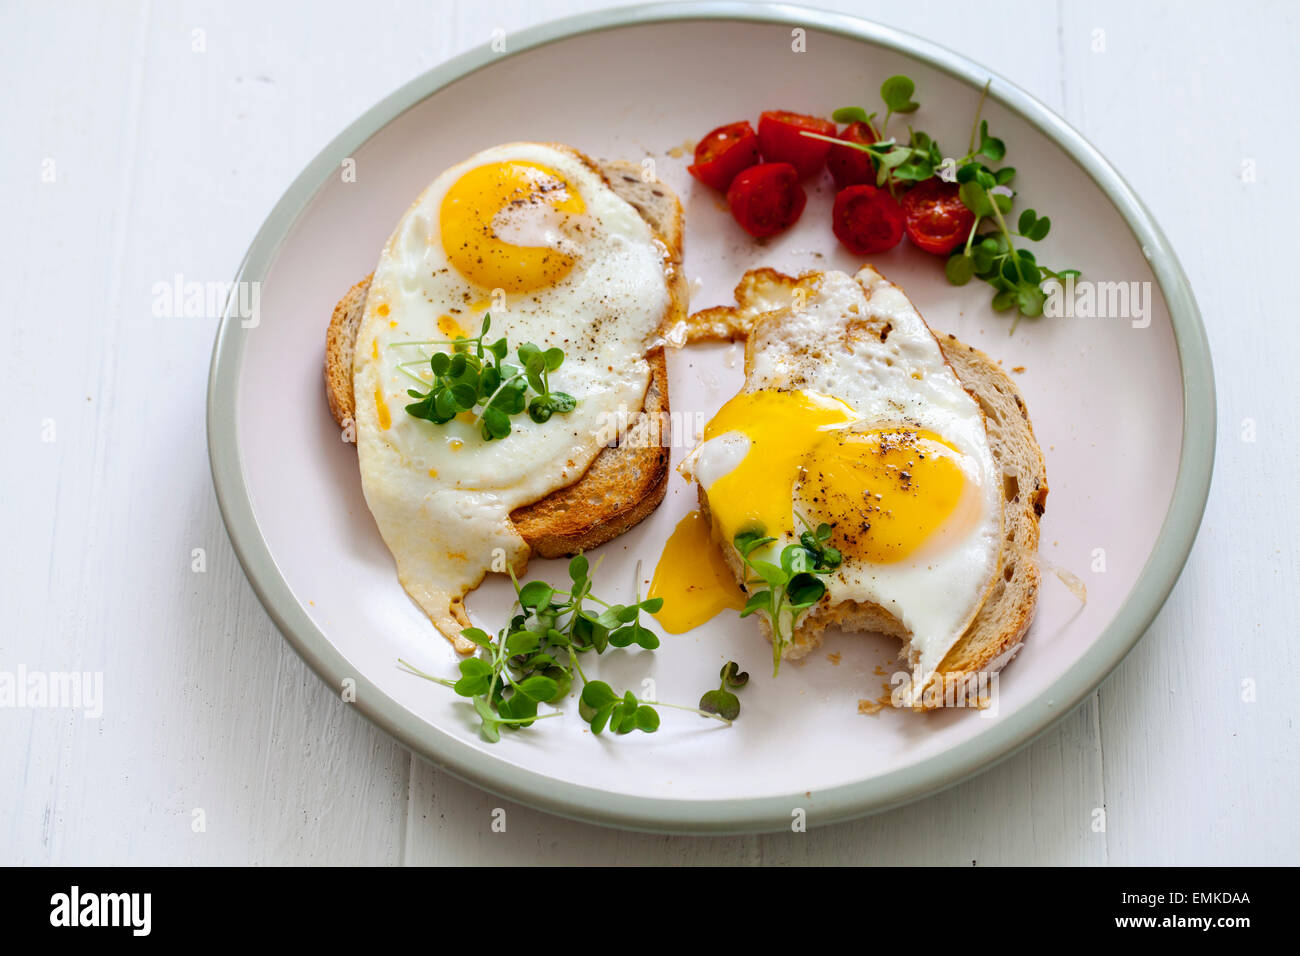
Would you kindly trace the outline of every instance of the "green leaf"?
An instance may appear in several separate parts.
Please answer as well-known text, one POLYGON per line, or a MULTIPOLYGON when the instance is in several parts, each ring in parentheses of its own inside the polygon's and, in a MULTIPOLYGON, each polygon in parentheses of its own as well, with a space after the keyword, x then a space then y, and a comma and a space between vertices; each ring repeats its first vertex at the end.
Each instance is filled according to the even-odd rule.
POLYGON ((794 576, 790 581, 787 587, 787 596, 792 606, 796 608, 808 607, 818 602, 824 594, 826 589, 823 581, 811 574, 803 573, 794 576))
POLYGON ((864 109, 860 107, 843 107, 835 110, 832 114, 832 118, 836 123, 849 124, 856 122, 868 123, 870 119, 868 115, 864 109))
POLYGON ((462 675, 468 677, 486 676, 490 677, 494 669, 491 664, 479 658, 471 657, 460 662, 459 669, 462 675))
POLYGON ((920 105, 910 99, 915 90, 914 82, 908 77, 904 75, 894 75, 885 80, 881 87, 880 93, 885 104, 892 112, 902 114, 914 112, 920 105))
POLYGON ((709 713, 716 714, 728 720, 734 720, 738 717, 740 710, 740 702, 737 696, 725 690, 717 689, 709 691, 702 695, 699 702, 699 709, 709 713))
POLYGON ((458 404, 452 391, 448 388, 435 390, 434 397, 434 407, 436 412, 444 421, 449 420, 462 410, 458 404))
POLYGON ((959 188, 959 196, 964 204, 977 216, 993 216, 993 207, 985 188, 973 180, 962 184, 959 188))
POLYGON ((1021 288, 1016 294, 1016 303, 1021 313, 1028 317, 1036 317, 1042 315, 1045 299, 1045 295, 1038 286, 1027 286, 1021 288))
POLYGON ((981 121, 980 130, 980 146, 978 152, 994 162, 999 162, 1005 157, 1005 144, 999 139, 988 135, 988 126, 987 121, 981 121))
POLYGON ((541 360, 541 351, 538 346, 531 342, 525 342, 517 349, 517 355, 521 365, 527 368, 535 360, 541 360))
POLYGON ((739 665, 734 661, 729 661, 720 669, 720 678, 726 685, 739 688, 747 684, 749 677, 748 673, 739 670, 739 665))
POLYGON ((951 284, 960 286, 969 282, 976 270, 976 264, 973 258, 961 252, 959 252, 949 257, 945 265, 945 274, 951 284))
POLYGON ((604 729, 606 725, 617 706, 617 701, 612 701, 597 708, 590 724, 593 733, 599 735, 604 729))
POLYGON ((888 169, 893 169, 900 166, 908 161, 911 157, 911 151, 904 148, 895 148, 880 157, 880 161, 883 168, 888 169))
MULTIPOLYGON (((538 704, 536 700, 516 691, 512 696, 502 701, 498 706, 499 716, 507 719, 536 718, 538 704)), ((531 720, 522 723, 505 725, 512 727, 526 727, 531 725, 531 720)))
POLYGON ((541 396, 547 391, 541 375, 545 367, 544 359, 538 353, 525 366, 525 373, 528 383, 539 396, 535 401, 539 401, 541 396))
POLYGON ((770 591, 764 590, 750 595, 739 615, 742 618, 760 610, 766 610, 770 609, 772 596, 770 591))
POLYGON ((1007 185, 1014 179, 1016 172, 1015 168, 1011 167, 1004 167, 995 173, 995 178, 997 185, 1007 185))
POLYGON ((1015 290, 1006 290, 996 293, 992 300, 992 306, 997 312, 1006 311, 1016 304, 1017 299, 1015 290))
POLYGON ((598 708, 614 702, 618 699, 609 684, 601 681, 590 681, 584 687, 581 696, 581 701, 591 707, 598 708))
POLYGON ((646 733, 655 733, 660 727, 660 716, 650 705, 639 705, 634 713, 636 728, 646 733))
POLYGON ((552 416, 553 411, 549 404, 544 397, 539 396, 532 399, 528 406, 528 413, 531 420, 538 424, 543 424, 549 420, 552 416))
POLYGON ((498 408, 490 407, 483 410, 482 433, 485 440, 500 439, 510 435, 511 427, 507 414, 498 408))
POLYGON ((782 550, 780 558, 780 566, 787 575, 812 570, 815 565, 815 557, 803 544, 792 544, 787 546, 782 550))
POLYGON ((539 674, 534 674, 518 684, 516 691, 535 701, 540 701, 544 702, 552 700, 556 694, 557 686, 556 682, 550 678, 539 674))
POLYGON ((486 632, 479 628, 470 627, 461 630, 461 636, 482 647, 488 647, 491 643, 491 638, 486 632))
POLYGON ((1026 251, 1020 251, 1016 254, 1019 265, 1019 272, 1024 282, 1029 283, 1037 287, 1042 278, 1041 271, 1037 266, 1032 254, 1026 251))
POLYGON ((543 353, 547 371, 554 371, 560 367, 564 359, 564 353, 560 348, 553 347, 548 349, 543 353))
POLYGON ((474 698, 474 706, 482 721, 480 730, 483 737, 490 742, 498 742, 500 738, 498 715, 494 713, 486 699, 480 696, 474 698))
POLYGON ((550 585, 542 581, 530 581, 519 590, 518 600, 521 606, 527 608, 542 607, 549 604, 554 592, 550 585))
POLYGON ((453 686, 454 692, 461 696, 468 697, 476 697, 486 694, 491 684, 493 669, 491 665, 477 658, 470 658, 459 663, 459 669, 462 676, 453 686))
POLYGON ((767 561, 749 561, 749 566, 770 586, 774 588, 784 585, 789 578, 787 572, 778 565, 767 561))
POLYGON ((548 403, 553 412, 560 414, 564 414, 571 411, 576 407, 577 401, 573 396, 567 393, 558 391, 551 391, 546 397, 548 403))
MULTIPOLYGON (((636 713, 639 708, 637 701, 629 691, 619 708, 617 732, 621 734, 626 734, 636 729, 637 725, 636 713)), ((611 727, 614 722, 611 718, 611 727)))
POLYGON ((506 640, 506 650, 509 655, 515 656, 528 654, 537 649, 540 643, 540 636, 533 632, 525 630, 515 632, 509 635, 506 640))
POLYGON ((733 539, 733 545, 742 557, 746 557, 756 549, 775 540, 775 538, 765 536, 761 530, 740 531, 733 539))
POLYGON ((570 693, 572 678, 570 674, 565 668, 556 666, 546 668, 543 674, 554 682, 556 686, 555 693, 545 702, 554 704, 564 699, 570 693))
POLYGON ((568 571, 570 578, 576 585, 586 580, 589 568, 589 563, 587 558, 583 554, 578 554, 572 558, 569 564, 568 571))
POLYGON ((1038 219, 1030 231, 1026 234, 1028 238, 1034 241, 1040 241, 1045 238, 1049 233, 1051 225, 1051 221, 1049 217, 1038 219))

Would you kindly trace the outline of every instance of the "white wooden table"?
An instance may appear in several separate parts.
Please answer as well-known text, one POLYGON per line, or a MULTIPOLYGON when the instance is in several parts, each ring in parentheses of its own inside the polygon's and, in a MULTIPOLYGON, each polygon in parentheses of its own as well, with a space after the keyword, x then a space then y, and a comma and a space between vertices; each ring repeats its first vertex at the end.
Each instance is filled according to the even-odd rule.
POLYGON ((67 709, 0 708, 0 863, 979 863, 1294 863, 1300 860, 1300 749, 1297 745, 1300 477, 1296 242, 1300 15, 1287 3, 1149 3, 985 3, 972 21, 969 3, 818 1, 927 36, 1001 72, 1059 111, 1117 165, 1168 232, 1199 296, 1216 362, 1220 418, 1217 471, 1204 525, 1183 577, 1149 635, 1092 698, 1029 748, 970 782, 904 809, 806 834, 700 839, 627 834, 566 821, 509 804, 506 833, 489 829, 497 799, 430 768, 351 711, 292 653, 261 607, 229 547, 208 474, 204 421, 206 380, 215 319, 154 318, 151 288, 176 274, 228 281, 262 219, 290 181, 329 139, 387 92, 439 62, 505 31, 601 5, 587 0, 476 2, 52 2, 0 6, 3 256, 11 289, 0 388, 3 427, 0 670, 102 671, 105 709, 97 721, 67 709))

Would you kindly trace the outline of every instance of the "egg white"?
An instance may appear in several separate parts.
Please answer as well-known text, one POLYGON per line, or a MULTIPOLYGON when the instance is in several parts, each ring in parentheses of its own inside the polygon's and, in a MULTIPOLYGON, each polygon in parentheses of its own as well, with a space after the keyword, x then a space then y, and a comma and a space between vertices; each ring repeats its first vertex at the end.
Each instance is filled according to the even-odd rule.
MULTIPOLYGON (((1002 544, 1002 479, 990 449, 982 411, 945 360, 935 337, 902 291, 867 266, 854 277, 838 272, 824 273, 801 305, 782 318, 779 336, 764 338, 761 348, 752 349, 745 390, 807 391, 837 398, 854 410, 856 420, 847 427, 855 430, 900 425, 926 429, 940 435, 960 452, 965 481, 978 494, 978 519, 960 534, 941 537, 899 562, 869 563, 846 554, 840 569, 825 578, 830 606, 849 601, 876 603, 897 618, 911 633, 907 654, 914 675, 932 674, 978 612, 998 567, 1002 544), (886 340, 848 334, 848 325, 867 318, 890 323, 886 340)), ((707 491, 745 458, 750 439, 734 430, 711 438, 696 450, 686 467, 707 491)), ((785 533, 772 547, 774 553, 795 537, 785 533)), ((799 489, 792 488, 792 510, 799 489)))
POLYGON ((508 518, 511 512, 579 479, 604 445, 610 421, 623 421, 640 410, 651 374, 645 355, 669 306, 665 250, 643 218, 573 151, 543 144, 515 143, 486 150, 442 173, 406 212, 388 240, 373 276, 358 336, 353 369, 359 463, 365 499, 396 562, 400 582, 444 634, 454 639, 466 622, 460 600, 491 570, 522 569, 529 548, 508 518), (440 207, 449 188, 474 166, 519 159, 540 164, 561 175, 586 204, 579 228, 565 231, 548 215, 497 222, 498 234, 515 244, 551 245, 576 258, 574 268, 553 286, 508 296, 488 290, 471 282, 447 261, 440 235, 440 207), (505 336, 513 361, 515 349, 525 342, 564 349, 565 361, 550 377, 551 388, 575 396, 577 408, 537 425, 525 414, 512 418, 512 434, 485 443, 474 425, 457 420, 438 426, 405 413, 414 382, 397 366, 448 347, 401 344, 448 337, 439 328, 439 316, 450 316, 472 336, 477 334, 483 311, 492 313, 488 342, 505 336))

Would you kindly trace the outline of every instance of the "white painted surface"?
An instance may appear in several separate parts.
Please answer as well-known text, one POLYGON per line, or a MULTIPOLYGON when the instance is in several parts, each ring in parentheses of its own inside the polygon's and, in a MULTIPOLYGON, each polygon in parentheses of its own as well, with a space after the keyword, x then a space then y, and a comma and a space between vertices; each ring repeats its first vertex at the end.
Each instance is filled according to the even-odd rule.
POLYGON ((0 708, 0 863, 885 863, 1294 863, 1300 856, 1295 693, 1299 513, 1295 359, 1300 355, 1288 253, 1300 204, 1289 181, 1300 141, 1290 102, 1300 76, 1291 48, 1300 17, 1285 4, 1246 3, 1225 20, 1209 5, 996 3, 996 16, 973 21, 958 3, 829 3, 931 38, 1003 73, 1060 112, 1114 162, 1148 204, 1179 252, 1205 316, 1216 365, 1220 415, 1216 477, 1204 525, 1186 571, 1148 636, 1091 700, 1023 752, 964 785, 897 811, 804 834, 699 840, 623 833, 567 822, 506 803, 507 832, 490 829, 497 800, 418 761, 343 705, 287 647, 257 601, 228 545, 207 472, 203 403, 214 320, 153 318, 151 286, 174 275, 228 281, 257 227, 288 183, 328 140, 380 97, 443 59, 511 30, 601 4, 581 2, 298 4, 120 3, 11 3, 0 10, 5 56, 2 249, 11 284, 8 348, 0 360, 3 596, 9 622, 0 632, 0 668, 103 671, 107 709, 99 721, 65 710, 0 708), (207 571, 190 570, 201 547, 207 571))

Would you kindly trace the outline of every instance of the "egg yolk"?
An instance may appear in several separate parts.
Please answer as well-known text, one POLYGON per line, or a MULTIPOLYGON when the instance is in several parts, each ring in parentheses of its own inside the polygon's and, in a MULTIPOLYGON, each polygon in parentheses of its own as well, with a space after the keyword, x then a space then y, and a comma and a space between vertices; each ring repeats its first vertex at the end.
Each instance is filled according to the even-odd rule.
POLYGON ((699 626, 725 609, 743 610, 745 598, 716 545, 711 540, 709 523, 699 511, 691 511, 679 523, 667 541, 651 582, 647 597, 663 597, 664 603, 654 617, 667 633, 680 634, 699 626))
POLYGON ((519 160, 509 160, 472 168, 451 186, 440 204, 440 232, 444 252, 454 268, 467 279, 486 289, 499 289, 518 294, 554 285, 572 270, 576 258, 547 245, 515 245, 499 236, 499 215, 511 220, 542 224, 541 233, 557 220, 556 214, 582 214, 586 207, 581 197, 560 174, 540 164, 519 160))
POLYGON ((739 394, 727 402, 704 428, 705 441, 730 432, 739 432, 749 439, 749 450, 738 466, 716 480, 708 490, 709 504, 723 540, 729 543, 739 531, 761 528, 770 535, 793 531, 792 492, 809 453, 827 430, 843 427, 855 418, 851 408, 837 399, 810 392, 763 390, 739 394))
POLYGON ((708 489, 709 503, 722 538, 730 542, 739 531, 759 529, 772 536, 796 533, 795 508, 810 525, 826 522, 835 528, 834 544, 845 554, 866 563, 887 564, 907 559, 939 534, 955 533, 954 513, 977 519, 978 508, 972 486, 967 482, 960 452, 942 437, 928 430, 897 427, 852 431, 847 428, 856 418, 852 409, 837 399, 810 392, 767 390, 740 394, 728 402, 705 428, 705 440, 730 432, 744 434, 750 443, 743 460, 708 489))
MULTIPOLYGON (((959 451, 934 432, 920 429, 893 428, 856 432, 843 431, 818 442, 807 459, 799 496, 810 523, 828 522, 835 527, 835 544, 844 554, 872 564, 890 564, 907 558, 938 537, 956 532, 952 519, 969 491, 959 451)), ((961 514, 975 517, 974 508, 964 507, 961 514)))

